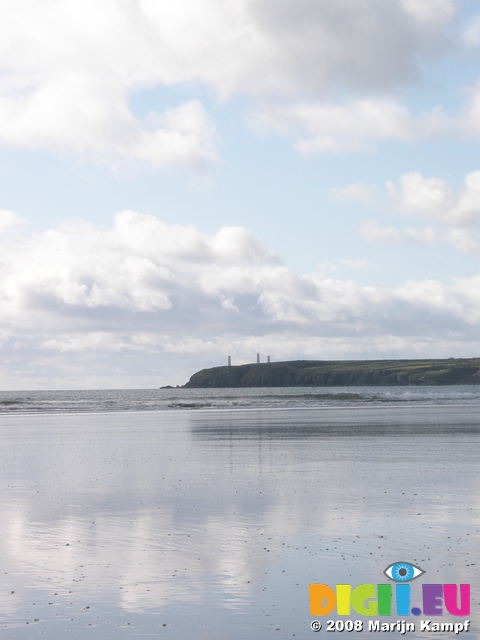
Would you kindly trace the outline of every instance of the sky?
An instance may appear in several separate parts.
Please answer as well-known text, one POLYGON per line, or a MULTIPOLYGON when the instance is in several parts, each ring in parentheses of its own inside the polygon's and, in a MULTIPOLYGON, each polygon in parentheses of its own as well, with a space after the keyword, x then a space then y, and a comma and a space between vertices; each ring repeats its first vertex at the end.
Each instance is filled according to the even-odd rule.
POLYGON ((230 354, 233 364, 267 360, 425 358, 480 357, 480 0, 141 0, 0 0, 0 389, 156 388, 162 385, 182 385, 199 369, 226 364, 230 354))

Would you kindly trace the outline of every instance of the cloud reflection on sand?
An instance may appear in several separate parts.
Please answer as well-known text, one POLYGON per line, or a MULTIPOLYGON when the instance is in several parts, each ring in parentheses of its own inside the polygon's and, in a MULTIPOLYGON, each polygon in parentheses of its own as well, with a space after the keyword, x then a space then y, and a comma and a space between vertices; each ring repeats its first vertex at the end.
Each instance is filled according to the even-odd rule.
POLYGON ((309 625, 308 582, 382 582, 385 566, 401 558, 415 562, 427 571, 425 578, 433 582, 471 582, 473 593, 477 580, 479 528, 478 419, 467 410, 452 423, 454 413, 444 406, 439 412, 407 408, 393 412, 378 406, 365 412, 328 410, 200 412, 50 416, 16 416, 2 419, 1 494, 2 517, 0 559, 3 569, 0 602, 4 632, 20 638, 18 625, 34 621, 53 638, 60 633, 59 620, 77 630, 90 623, 106 638, 121 626, 123 634, 151 631, 165 623, 173 638, 188 626, 208 635, 215 628, 226 637, 240 638, 254 629, 258 638, 267 637, 274 622, 288 635, 305 633, 309 625))

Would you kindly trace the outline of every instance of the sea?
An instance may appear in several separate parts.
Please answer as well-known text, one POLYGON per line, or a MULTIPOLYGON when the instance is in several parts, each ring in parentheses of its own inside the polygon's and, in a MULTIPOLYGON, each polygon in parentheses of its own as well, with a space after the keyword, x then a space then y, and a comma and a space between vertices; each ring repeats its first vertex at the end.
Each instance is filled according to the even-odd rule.
POLYGON ((52 639, 105 640, 148 638, 219 640, 340 637, 480 638, 480 386, 437 387, 384 387, 50 391, 0 391, 0 638, 8 640, 52 639), (360 599, 340 598, 328 612, 311 611, 310 585, 323 584, 333 593, 352 593, 360 585, 371 585, 360 599), (378 584, 392 586, 391 610, 377 611, 378 584), (447 610, 444 585, 456 585, 458 616, 447 610), (391 577, 391 568, 401 563, 416 576, 403 584, 391 577), (400 594, 396 587, 408 595, 407 610, 399 610, 400 594), (424 596, 424 585, 434 585, 435 598, 424 596))

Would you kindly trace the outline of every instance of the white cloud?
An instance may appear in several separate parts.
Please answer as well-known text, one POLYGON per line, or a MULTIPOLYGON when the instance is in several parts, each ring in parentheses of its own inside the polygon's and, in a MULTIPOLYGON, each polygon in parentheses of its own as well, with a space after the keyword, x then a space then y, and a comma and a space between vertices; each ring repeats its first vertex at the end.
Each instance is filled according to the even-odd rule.
MULTIPOLYGON (((223 362, 230 353, 236 362, 252 360, 257 351, 275 358, 322 357, 324 353, 376 355, 390 355, 394 337, 404 354, 413 353, 412 339, 430 347, 430 354, 442 351, 446 334, 459 346, 479 339, 480 299, 479 277, 443 283, 439 281, 409 281, 393 287, 361 286, 355 282, 329 278, 320 273, 298 275, 279 262, 247 229, 231 227, 208 236, 192 226, 168 226, 157 218, 126 210, 117 215, 113 228, 102 231, 92 226, 73 224, 41 233, 17 235, 5 245, 0 255, 0 380, 4 386, 105 386, 183 383, 195 369, 223 362)), ((390 230, 371 223, 363 227, 366 238, 392 242, 406 241, 431 242, 434 234, 430 229, 390 230)), ((356 267, 368 265, 349 263, 356 267)))
POLYGON ((0 240, 3 233, 9 232, 20 227, 23 227, 26 223, 26 221, 22 219, 15 213, 8 210, 0 210, 0 240))
POLYGON ((387 182, 387 189, 393 197, 401 210, 407 213, 424 214, 443 223, 453 227, 475 225, 480 222, 480 171, 475 171, 470 173, 465 177, 463 186, 456 194, 445 180, 434 178, 426 178, 419 173, 408 173, 400 177, 400 188, 398 191, 391 182, 387 182))
POLYGON ((430 227, 419 229, 415 228, 399 229, 392 227, 380 227, 375 220, 362 221, 359 231, 360 235, 367 241, 380 241, 387 244, 392 245, 404 242, 412 242, 424 244, 432 244, 436 238, 435 230, 430 227))
POLYGON ((387 191, 397 200, 400 208, 407 213, 425 213, 434 217, 440 218, 450 209, 454 206, 454 198, 453 191, 444 180, 433 178, 425 178, 419 173, 412 172, 407 174, 402 175, 400 179, 400 194, 398 194, 393 184, 389 180, 386 184, 387 191))
POLYGON ((380 143, 387 141, 413 142, 451 137, 462 140, 480 137, 480 83, 464 88, 465 100, 455 111, 450 112, 440 105, 415 113, 410 107, 388 93, 383 97, 359 97, 355 95, 341 102, 318 97, 314 100, 290 102, 266 100, 251 107, 248 124, 258 132, 271 131, 294 138, 294 148, 303 155, 327 153, 356 153, 375 152, 380 143))
POLYGON ((472 17, 465 28, 463 34, 463 38, 466 45, 470 47, 477 47, 480 43, 480 13, 472 17))
POLYGON ((440 111, 433 111, 417 118, 412 116, 406 106, 402 105, 391 99, 366 99, 353 101, 343 105, 324 103, 299 103, 287 106, 275 105, 265 105, 251 120, 257 128, 266 127, 282 133, 293 133, 298 139, 294 147, 301 153, 307 155, 326 152, 343 153, 374 151, 377 143, 386 140, 410 141, 421 138, 435 136, 446 130, 446 120, 440 111))
MULTIPOLYGON (((400 229, 395 227, 382 227, 374 220, 363 221, 359 230, 360 234, 365 240, 396 244, 403 242, 415 242, 430 244, 442 238, 458 251, 480 256, 480 241, 478 234, 480 227, 480 171, 475 171, 466 175, 463 186, 456 192, 445 180, 433 177, 425 177, 417 172, 411 172, 400 176, 398 186, 388 180, 385 185, 386 194, 400 212, 407 215, 426 217, 434 223, 434 227, 400 229)), ((359 182, 331 192, 331 196, 339 200, 348 198, 365 202, 367 194, 374 193, 374 187, 359 182)))
POLYGON ((110 352, 117 352, 127 349, 125 348, 134 350, 138 340, 137 336, 132 336, 132 340, 127 342, 120 337, 113 333, 97 331, 84 334, 67 334, 60 337, 46 340, 39 344, 39 349, 57 352, 75 352, 79 353, 98 350, 110 352))
POLYGON ((472 234, 470 230, 464 229, 454 229, 450 231, 449 230, 447 238, 451 245, 456 249, 462 252, 480 256, 480 241, 472 234))
POLYGON ((372 0, 360 6, 356 0, 325 0, 321 3, 311 0, 258 0, 254 3, 244 0, 226 3, 221 0, 179 0, 174 4, 155 0, 126 0, 122 3, 106 0, 100 4, 91 0, 54 0, 48 3, 39 3, 32 0, 4 1, 1 35, 0 60, 7 68, 28 78, 44 74, 83 73, 120 79, 130 86, 156 82, 168 85, 196 81, 211 85, 221 96, 232 92, 279 93, 306 91, 307 84, 317 92, 339 82, 362 89, 383 89, 418 73, 418 56, 447 43, 443 28, 451 22, 455 13, 455 2, 434 0, 392 0, 388 3, 372 0))
POLYGON ((328 195, 332 200, 341 201, 353 200, 367 203, 371 201, 375 195, 375 191, 373 187, 362 182, 358 181, 339 188, 333 188, 328 190, 328 195))
POLYGON ((221 101, 239 94, 271 104, 268 114, 261 114, 273 127, 278 120, 301 131, 298 147, 302 153, 366 150, 383 138, 407 140, 424 129, 438 131, 438 119, 432 114, 424 121, 414 122, 405 107, 386 98, 374 99, 366 96, 389 95, 396 87, 419 80, 422 61, 443 53, 450 45, 444 29, 455 19, 456 3, 452 0, 370 0, 367 4, 352 0, 256 0, 178 0, 174 3, 155 0, 52 0, 44 3, 33 0, 4 0, 0 28, 0 145, 71 151, 115 165, 119 160, 132 159, 158 166, 171 164, 197 167, 219 162, 214 125, 198 99, 199 89, 212 91, 221 101), (161 110, 142 120, 133 114, 129 101, 131 94, 157 87, 179 87, 191 97, 172 110, 161 110), (327 101, 338 91, 361 98, 338 108, 327 101), (359 117, 356 127, 349 118, 359 117), (284 107, 277 100, 292 103, 284 107))
POLYGON ((403 6, 407 12, 411 14, 418 22, 432 24, 444 24, 449 22, 453 19, 457 6, 457 0, 403 0, 403 6))
POLYGON ((215 145, 216 139, 215 129, 206 112, 197 100, 187 102, 156 117, 155 125, 137 120, 126 108, 127 96, 125 90, 115 82, 104 79, 81 77, 72 75, 53 79, 45 83, 34 92, 0 98, 0 145, 32 148, 49 148, 58 151, 73 150, 84 156, 90 155, 112 165, 119 159, 139 160, 155 166, 172 165, 191 167, 200 167, 220 161, 215 145))
POLYGON ((5 249, 0 259, 2 282, 0 301, 4 323, 17 320, 25 324, 17 314, 23 309, 38 308, 39 317, 55 308, 59 319, 65 310, 112 308, 130 313, 153 312, 172 309, 172 299, 183 295, 186 299, 185 304, 195 316, 195 299, 211 295, 219 296, 218 303, 233 309, 234 301, 223 291, 234 281, 238 287, 241 279, 247 277, 241 267, 247 264, 250 271, 257 264, 276 264, 275 258, 246 230, 240 227, 224 228, 209 238, 192 227, 168 226, 152 216, 145 216, 132 211, 123 211, 116 216, 114 228, 106 233, 86 225, 69 225, 21 240, 5 249), (204 280, 204 290, 198 288, 204 280))
POLYGON ((469 88, 467 94, 468 100, 462 112, 458 117, 458 127, 464 137, 469 138, 474 136, 480 137, 480 84, 478 83, 469 88))

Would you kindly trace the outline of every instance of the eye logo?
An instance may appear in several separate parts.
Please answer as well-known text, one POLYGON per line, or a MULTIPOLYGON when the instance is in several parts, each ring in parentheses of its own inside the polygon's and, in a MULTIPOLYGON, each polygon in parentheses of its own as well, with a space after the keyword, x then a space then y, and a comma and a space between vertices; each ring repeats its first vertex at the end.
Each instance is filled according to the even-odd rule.
POLYGON ((387 577, 397 582, 407 582, 411 581, 425 573, 422 569, 408 562, 396 562, 388 566, 384 572, 387 577))

